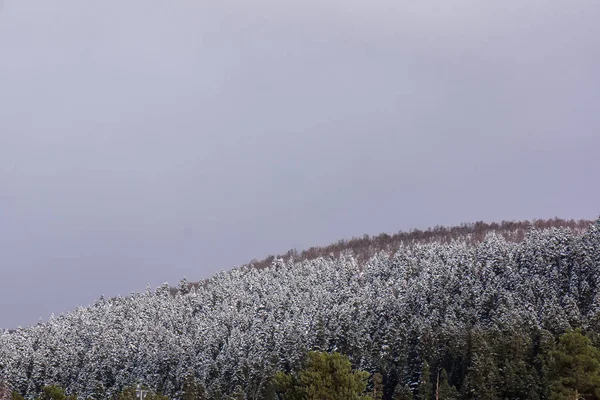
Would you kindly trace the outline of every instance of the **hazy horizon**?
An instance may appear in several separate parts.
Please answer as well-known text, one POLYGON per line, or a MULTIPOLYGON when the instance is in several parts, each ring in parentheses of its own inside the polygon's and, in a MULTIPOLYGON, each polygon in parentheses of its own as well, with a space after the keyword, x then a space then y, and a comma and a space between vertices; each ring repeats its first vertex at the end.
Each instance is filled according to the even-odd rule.
POLYGON ((282 2, 260 0, 251 4, 230 0, 216 4, 185 0, 175 3, 143 1, 83 3, 73 0, 48 2, 6 0, 0 3, 0 275, 0 329, 29 325, 105 296, 126 295, 167 281, 174 285, 184 276, 193 281, 270 254, 328 244, 344 238, 467 222, 553 218, 596 219, 600 213, 598 184, 600 131, 600 3, 590 0, 530 2, 433 1, 426 4, 381 0, 371 2, 324 0, 282 2))

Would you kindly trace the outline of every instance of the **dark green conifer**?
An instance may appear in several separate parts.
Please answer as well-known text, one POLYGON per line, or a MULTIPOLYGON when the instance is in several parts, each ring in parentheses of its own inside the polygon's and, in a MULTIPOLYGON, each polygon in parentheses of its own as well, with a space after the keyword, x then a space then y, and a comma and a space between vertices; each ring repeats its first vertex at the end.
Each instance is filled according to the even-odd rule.
POLYGON ((459 400, 459 393, 457 389, 449 383, 447 371, 443 368, 438 377, 437 390, 436 400, 459 400))
POLYGON ((551 387, 551 399, 556 400, 577 400, 582 399, 596 400, 600 399, 600 350, 591 345, 589 338, 582 334, 581 329, 568 331, 568 332, 561 336, 556 350, 551 354, 552 360, 552 375, 553 379, 551 387))
POLYGON ((182 392, 181 400, 207 400, 206 393, 205 389, 203 385, 197 381, 193 373, 188 373, 184 381, 182 392))
POLYGON ((400 383, 395 387, 393 395, 393 400, 413 400, 414 398, 413 394, 409 387, 406 385, 400 383))
POLYGON ((431 372, 429 364, 426 362, 424 362, 419 383, 419 400, 431 400, 433 392, 433 386, 431 382, 431 372))

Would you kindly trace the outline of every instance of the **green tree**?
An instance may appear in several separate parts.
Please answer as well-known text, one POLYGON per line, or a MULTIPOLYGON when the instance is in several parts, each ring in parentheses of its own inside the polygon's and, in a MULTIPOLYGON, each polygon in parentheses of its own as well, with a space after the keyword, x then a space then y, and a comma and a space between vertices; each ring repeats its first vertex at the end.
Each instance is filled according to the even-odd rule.
POLYGON ((431 373, 429 364, 426 362, 424 362, 419 383, 419 399, 424 400, 431 400, 433 391, 433 387, 431 381, 431 373))
POLYGON ((207 396, 209 399, 214 400, 227 400, 221 389, 217 387, 218 388, 213 388, 210 392, 209 396, 207 396))
POLYGON ((241 386, 236 386, 233 392, 229 397, 230 400, 246 400, 246 396, 241 386))
POLYGON ((409 386, 398 383, 395 388, 394 391, 392 399, 395 400, 413 400, 414 397, 411 390, 409 386))
POLYGON ((363 371, 353 371, 348 357, 336 352, 331 354, 319 352, 310 352, 304 369, 295 374, 287 374, 280 372, 275 376, 275 384, 279 395, 286 400, 372 400, 365 393, 370 373, 363 371))
POLYGON ((75 400, 78 398, 74 395, 67 396, 64 389, 57 385, 51 385, 49 386, 42 387, 42 391, 39 398, 41 400, 75 400))
POLYGON ((499 373, 494 356, 494 349, 491 337, 485 335, 485 332, 479 329, 474 329, 468 332, 467 339, 468 344, 467 355, 468 361, 467 372, 464 383, 461 388, 463 398, 477 400, 496 400, 500 399, 498 392, 499 373))
POLYGON ((455 400, 459 399, 459 393, 457 389, 449 383, 449 380, 447 372, 444 368, 438 376, 437 382, 436 400, 455 400))
POLYGON ((120 392, 118 396, 118 400, 137 400, 136 389, 135 387, 129 387, 125 388, 120 392))
POLYGON ((191 373, 186 376, 183 384, 181 400, 207 400, 206 391, 203 385, 197 381, 194 375, 191 373))
POLYGON ((577 400, 581 399, 592 400, 600 400, 600 350, 591 345, 589 338, 582 334, 581 329, 568 331, 560 337, 556 350, 551 353, 552 363, 552 371, 551 398, 555 400, 577 400))

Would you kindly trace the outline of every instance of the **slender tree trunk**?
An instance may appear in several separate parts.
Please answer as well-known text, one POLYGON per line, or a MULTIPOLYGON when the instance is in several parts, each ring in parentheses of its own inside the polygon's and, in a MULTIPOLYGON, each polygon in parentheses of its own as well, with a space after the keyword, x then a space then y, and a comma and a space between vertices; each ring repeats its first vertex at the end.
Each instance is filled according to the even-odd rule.
POLYGON ((436 382, 435 399, 435 400, 439 400, 439 384, 440 376, 440 372, 438 369, 438 372, 436 382))

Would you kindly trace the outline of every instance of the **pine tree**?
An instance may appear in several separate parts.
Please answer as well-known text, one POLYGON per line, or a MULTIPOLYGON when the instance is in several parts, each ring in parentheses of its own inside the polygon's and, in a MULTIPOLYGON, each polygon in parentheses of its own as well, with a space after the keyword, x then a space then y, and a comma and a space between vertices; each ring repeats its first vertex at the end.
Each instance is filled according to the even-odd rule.
POLYGON ((285 400, 297 400, 301 399, 312 400, 371 400, 364 393, 368 384, 369 373, 364 371, 353 371, 348 357, 336 352, 331 354, 316 352, 309 352, 306 367, 296 374, 291 374, 278 373, 275 378, 277 390, 285 400))
POLYGON ((51 386, 46 386, 42 388, 42 392, 39 398, 41 400, 66 400, 67 396, 65 393, 64 389, 56 385, 49 385, 51 386))
POLYGON ((560 337, 557 348, 551 355, 553 362, 552 376, 554 377, 551 387, 551 398, 554 400, 567 400, 592 399, 596 400, 600 398, 600 350, 592 346, 589 339, 583 335, 581 330, 578 329, 567 332, 560 337))

